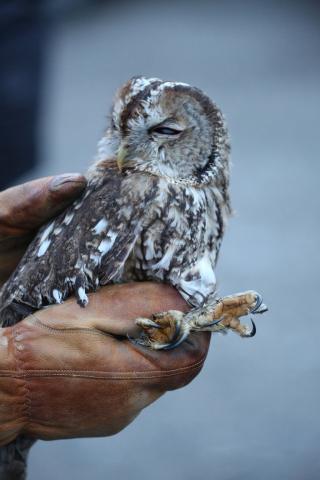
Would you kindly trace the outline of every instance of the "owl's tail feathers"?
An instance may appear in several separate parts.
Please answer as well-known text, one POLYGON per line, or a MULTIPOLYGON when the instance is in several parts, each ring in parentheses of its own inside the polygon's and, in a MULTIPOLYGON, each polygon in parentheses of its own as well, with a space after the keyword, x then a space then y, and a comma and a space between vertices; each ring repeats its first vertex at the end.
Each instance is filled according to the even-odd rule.
POLYGON ((12 442, 4 446, 0 447, 0 480, 26 480, 27 464, 27 459, 30 448, 34 444, 35 440, 27 437, 23 435, 21 435, 12 442))
POLYGON ((28 305, 16 302, 12 302, 9 306, 0 307, 0 327, 6 327, 11 326, 15 324, 35 311, 35 309, 28 305))

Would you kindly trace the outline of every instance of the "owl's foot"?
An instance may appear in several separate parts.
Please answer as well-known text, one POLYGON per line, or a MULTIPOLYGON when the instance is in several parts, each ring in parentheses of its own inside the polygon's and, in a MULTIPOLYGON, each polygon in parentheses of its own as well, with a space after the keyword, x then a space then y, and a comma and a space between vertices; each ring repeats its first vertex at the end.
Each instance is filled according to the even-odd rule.
POLYGON ((179 311, 171 310, 170 311, 154 314, 151 319, 145 318, 140 318, 136 319, 136 324, 142 328, 142 334, 139 339, 135 339, 135 343, 152 348, 157 350, 162 349, 171 349, 182 343, 189 334, 190 330, 190 325, 185 320, 185 314, 179 311))
POLYGON ((192 330, 197 331, 208 331, 225 333, 229 328, 243 337, 253 337, 256 332, 256 326, 251 318, 252 326, 243 325, 240 321, 240 317, 250 314, 261 314, 268 310, 265 304, 263 304, 261 295, 254 291, 248 291, 241 293, 227 296, 217 300, 213 306, 208 306, 202 309, 191 311, 187 316, 192 330))
POLYGON ((144 318, 138 318, 135 323, 142 328, 142 336, 134 341, 140 345, 147 346, 153 349, 170 349, 176 347, 185 340, 191 331, 206 331, 226 333, 229 328, 243 337, 250 337, 254 336, 256 332, 256 326, 251 318, 252 327, 240 323, 240 317, 250 314, 264 313, 267 309, 266 305, 262 303, 262 297, 257 292, 249 291, 224 297, 207 306, 193 310, 186 314, 173 310, 153 315, 152 319, 144 318))

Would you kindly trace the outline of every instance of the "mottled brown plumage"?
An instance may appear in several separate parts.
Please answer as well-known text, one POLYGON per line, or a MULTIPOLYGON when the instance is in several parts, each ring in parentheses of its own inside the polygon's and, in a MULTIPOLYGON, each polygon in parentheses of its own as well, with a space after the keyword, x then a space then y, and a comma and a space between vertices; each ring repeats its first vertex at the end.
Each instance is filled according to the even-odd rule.
MULTIPOLYGON (((172 336, 165 342, 139 340, 156 348, 166 348, 181 343, 191 329, 204 328, 210 321, 198 324, 195 319, 212 309, 216 302, 214 270, 230 207, 229 192, 229 145, 226 125, 219 109, 202 91, 185 84, 135 76, 118 91, 111 114, 111 124, 99 144, 97 160, 88 172, 88 186, 81 198, 54 220, 43 227, 29 247, 19 266, 0 292, 0 320, 3 326, 14 323, 32 311, 53 303, 59 303, 74 293, 82 307, 88 303, 87 293, 111 282, 125 282, 133 280, 154 280, 173 284, 195 310, 182 320, 179 315, 172 322, 172 336)), ((158 324, 147 319, 139 319, 140 326, 150 335, 150 328, 160 328, 160 316, 158 324)), ((250 302, 253 309, 259 296, 250 302)), ((251 334, 247 330, 239 331, 243 335, 251 334)), ((216 329, 223 328, 222 322, 216 329)))

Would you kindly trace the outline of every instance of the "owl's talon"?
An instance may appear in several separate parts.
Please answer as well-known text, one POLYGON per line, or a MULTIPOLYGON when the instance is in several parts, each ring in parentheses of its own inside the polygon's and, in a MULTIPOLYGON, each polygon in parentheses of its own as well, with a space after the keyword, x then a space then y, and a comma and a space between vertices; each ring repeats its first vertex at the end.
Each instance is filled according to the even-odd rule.
POLYGON ((268 309, 268 307, 263 303, 263 299, 261 295, 258 293, 256 293, 256 301, 255 305, 251 311, 252 314, 258 314, 266 312, 268 309))
POLYGON ((255 304, 251 310, 251 313, 253 313, 258 310, 261 305, 263 300, 262 301, 262 296, 258 293, 256 291, 255 295, 256 297, 255 304))
POLYGON ((176 325, 176 329, 172 338, 171 342, 167 344, 160 347, 160 349, 169 350, 174 348, 178 346, 186 339, 189 334, 189 330, 186 326, 182 320, 181 322, 180 322, 176 325))
POLYGON ((249 314, 262 313, 268 309, 262 301, 262 296, 253 290, 245 292, 227 296, 216 300, 213 304, 193 310, 186 314, 174 310, 153 315, 152 319, 146 318, 138 318, 135 323, 142 329, 142 333, 139 338, 134 341, 138 345, 145 346, 157 350, 168 350, 176 347, 182 343, 187 337, 191 331, 209 331, 213 333, 226 333, 229 329, 244 338, 250 338, 256 335, 256 325, 250 317, 252 327, 245 325, 240 322, 240 318, 249 314))
POLYGON ((246 326, 240 322, 240 318, 249 314, 260 314, 267 311, 267 307, 262 301, 262 296, 253 290, 245 292, 227 296, 222 298, 216 299, 215 304, 208 305, 202 309, 192 310, 187 316, 191 326, 191 330, 196 331, 206 330, 215 333, 226 333, 229 329, 243 337, 250 338, 256 335, 256 326, 251 318, 252 327, 246 326))
POLYGON ((151 328, 155 328, 157 329, 162 328, 157 323, 150 319, 146 318, 140 318, 136 319, 136 324, 142 328, 145 329, 151 328))
POLYGON ((176 347, 183 342, 188 335, 190 330, 189 325, 183 320, 184 314, 179 311, 169 311, 162 313, 156 314, 153 316, 153 320, 145 318, 138 318, 135 323, 143 329, 141 336, 137 339, 134 340, 136 344, 149 347, 156 350, 168 350, 176 347))
POLYGON ((255 336, 256 332, 256 326, 252 318, 250 318, 251 324, 252 322, 252 327, 250 331, 247 331, 248 327, 245 327, 246 329, 243 334, 242 332, 240 335, 245 338, 249 338, 255 336))
MULTIPOLYGON (((223 319, 219 318, 221 319, 215 320, 206 324, 205 327, 206 328, 215 327, 213 326, 220 324, 221 326, 221 320, 223 319)), ((201 331, 201 326, 200 329, 201 331)), ((224 328, 223 326, 222 328, 224 328)), ((196 331, 196 328, 195 329, 196 331)))
POLYGON ((267 310, 268 312, 268 308, 261 300, 261 303, 250 312, 253 314, 261 314, 266 312, 267 310))

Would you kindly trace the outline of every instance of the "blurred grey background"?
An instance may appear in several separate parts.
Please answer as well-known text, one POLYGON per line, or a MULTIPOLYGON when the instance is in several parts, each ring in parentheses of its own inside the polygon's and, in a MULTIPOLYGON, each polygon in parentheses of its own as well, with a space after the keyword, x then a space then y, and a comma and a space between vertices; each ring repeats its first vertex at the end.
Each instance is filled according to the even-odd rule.
POLYGON ((30 480, 77 479, 119 479, 186 480, 201 479, 238 480, 291 479, 316 480, 320 478, 320 368, 319 353, 320 331, 319 305, 320 241, 319 146, 320 76, 319 49, 320 43, 319 8, 315 2, 273 1, 260 2, 228 1, 94 2, 60 1, 48 2, 44 15, 46 23, 39 124, 38 165, 14 181, 70 171, 85 171, 95 152, 95 145, 104 128, 115 88, 136 73, 187 82, 203 89, 221 106, 228 120, 232 142, 232 197, 236 215, 230 222, 219 262, 218 275, 221 295, 252 288, 262 293, 271 311, 257 320, 258 333, 253 340, 242 340, 235 335, 215 336, 203 371, 193 383, 182 390, 169 393, 145 411, 123 432, 110 438, 37 443, 30 456, 30 480))

